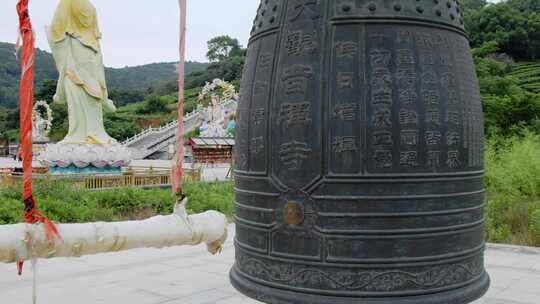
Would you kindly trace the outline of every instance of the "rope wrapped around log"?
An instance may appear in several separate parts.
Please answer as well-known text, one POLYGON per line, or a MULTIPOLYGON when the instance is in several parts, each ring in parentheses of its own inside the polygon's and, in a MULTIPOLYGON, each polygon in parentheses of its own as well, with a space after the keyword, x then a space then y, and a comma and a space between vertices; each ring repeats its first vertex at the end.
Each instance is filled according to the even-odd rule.
POLYGON ((197 245, 202 243, 206 244, 210 253, 215 254, 221 251, 222 246, 227 237, 227 219, 225 215, 216 211, 209 211, 199 214, 187 215, 185 208, 188 199, 184 199, 181 203, 176 206, 173 214, 165 216, 157 216, 141 221, 130 221, 106 223, 102 222, 79 224, 58 224, 57 227, 62 238, 52 243, 47 239, 43 224, 21 224, 0 226, 0 262, 9 263, 33 259, 45 259, 61 257, 77 257, 102 253, 122 251, 139 248, 161 248, 185 245, 197 245))

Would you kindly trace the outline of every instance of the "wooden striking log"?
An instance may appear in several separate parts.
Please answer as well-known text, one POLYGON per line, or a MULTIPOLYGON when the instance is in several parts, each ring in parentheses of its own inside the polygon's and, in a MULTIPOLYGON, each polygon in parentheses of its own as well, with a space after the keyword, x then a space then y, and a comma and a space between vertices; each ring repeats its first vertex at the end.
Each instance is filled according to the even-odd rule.
POLYGON ((196 245, 204 242, 207 246, 210 253, 215 254, 219 252, 227 237, 227 219, 224 214, 214 211, 209 211, 201 214, 187 215, 185 208, 187 198, 181 203, 176 206, 173 214, 166 216, 156 216, 146 220, 105 223, 101 222, 81 224, 59 224, 58 228, 62 239, 50 244, 47 240, 44 229, 43 224, 21 224, 0 226, 0 262, 9 263, 37 258, 76 257, 101 253, 121 251, 138 248, 160 248, 187 245, 196 245))

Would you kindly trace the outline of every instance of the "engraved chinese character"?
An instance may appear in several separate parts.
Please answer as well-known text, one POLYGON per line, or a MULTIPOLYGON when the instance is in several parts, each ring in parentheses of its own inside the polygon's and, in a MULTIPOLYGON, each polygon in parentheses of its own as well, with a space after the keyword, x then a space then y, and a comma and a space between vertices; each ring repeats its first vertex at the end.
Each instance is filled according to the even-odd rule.
POLYGON ((286 48, 289 55, 299 55, 301 54, 303 50, 302 45, 302 36, 303 36, 301 31, 297 31, 295 32, 291 32, 287 37, 286 44, 286 48))
POLYGON ((427 145, 439 145, 441 142, 442 135, 440 131, 426 131, 425 136, 425 140, 427 145))
POLYGON ((384 89, 390 87, 392 83, 392 79, 390 71, 386 68, 377 68, 373 70, 371 84, 373 89, 377 90, 378 89, 384 89))
POLYGON ((404 104, 409 105, 415 103, 418 97, 415 91, 411 89, 405 89, 407 90, 400 91, 399 96, 400 102, 404 104))
POLYGON ((266 68, 271 66, 273 57, 272 53, 262 53, 259 57, 258 66, 261 68, 266 68))
POLYGON ((422 92, 422 96, 424 104, 430 106, 428 105, 434 106, 438 106, 439 104, 439 97, 440 97, 438 92, 434 90, 427 90, 422 92))
POLYGON ((441 124, 441 120, 440 113, 438 110, 430 110, 426 112, 426 123, 430 123, 435 125, 439 125, 441 124))
POLYGON ((416 130, 402 130, 401 133, 401 145, 417 145, 418 143, 418 131, 416 130))
POLYGON ((420 33, 418 35, 417 33, 416 39, 418 46, 418 47, 433 48, 435 43, 435 42, 432 36, 428 34, 420 33))
POLYGON ((337 81, 339 88, 343 89, 344 88, 354 88, 354 74, 350 72, 339 72, 337 75, 337 81))
POLYGON ((265 114, 266 110, 263 108, 260 108, 252 110, 252 121, 254 125, 260 125, 265 119, 265 114))
POLYGON ((342 41, 337 43, 336 43, 335 47, 336 53, 338 57, 353 59, 357 53, 358 47, 357 43, 356 43, 352 41, 342 41))
POLYGON ((392 151, 390 150, 378 150, 374 152, 375 167, 381 169, 392 168, 393 164, 393 158, 392 151))
POLYGON ((416 82, 416 72, 411 68, 402 68, 397 70, 396 76, 399 84, 400 85, 407 88, 413 88, 416 82))
POLYGON ((316 9, 312 7, 317 5, 317 0, 294 0, 293 9, 292 15, 290 19, 291 21, 295 21, 297 19, 303 14, 305 13, 309 15, 314 20, 318 18, 319 16, 316 9))
POLYGON ((417 124, 418 122, 418 116, 416 111, 403 109, 399 112, 399 120, 401 125, 413 124, 417 124))
POLYGON ((421 52, 420 53, 420 64, 425 65, 434 65, 435 63, 435 59, 433 52, 429 51, 423 51, 421 52))
POLYGON ((421 77, 422 81, 422 85, 434 85, 437 83, 437 79, 436 74, 430 71, 426 71, 428 72, 424 72, 421 77))
POLYGON ((452 63, 450 55, 446 54, 441 54, 440 57, 440 65, 443 66, 447 66, 451 67, 452 65, 452 63))
POLYGON ((447 122, 456 125, 460 125, 460 116, 459 112, 453 111, 448 111, 447 114, 447 122))
POLYGON ((280 149, 280 159, 286 168, 290 170, 297 170, 301 169, 304 160, 308 159, 309 155, 312 151, 306 143, 302 142, 292 141, 292 142, 281 144, 280 149))
POLYGON ((317 44, 315 40, 316 36, 316 33, 305 33, 301 31, 290 32, 287 37, 286 44, 286 48, 289 55, 297 56, 306 53, 311 53, 316 50, 317 44))
POLYGON ((378 131, 373 133, 373 144, 376 146, 392 146, 393 144, 392 132, 388 131, 378 131))
POLYGON ((308 53, 313 53, 317 48, 318 44, 316 40, 317 36, 317 34, 315 31, 311 33, 304 33, 304 34, 302 38, 302 46, 304 51, 308 53))
POLYGON ((348 103, 344 104, 335 105, 333 114, 334 118, 338 118, 345 121, 351 121, 356 120, 356 118, 357 104, 353 103, 348 103))
POLYGON ((448 151, 447 156, 447 161, 446 163, 448 167, 453 169, 455 168, 459 168, 461 165, 461 163, 459 159, 459 151, 448 151))
POLYGON ((373 120, 373 125, 378 128, 392 127, 391 115, 391 111, 388 109, 383 109, 374 113, 373 120))
POLYGON ((448 94, 449 94, 449 105, 457 105, 459 102, 459 96, 457 92, 453 90, 450 90, 448 94))
POLYGON ((372 67, 373 66, 380 66, 378 67, 384 66, 388 66, 390 62, 391 58, 391 53, 389 50, 383 49, 375 49, 370 52, 370 58, 372 67))
POLYGON ((306 102, 307 103, 286 103, 281 105, 280 116, 280 123, 284 122, 288 126, 295 124, 307 124, 312 121, 310 117, 311 113, 311 104, 306 102))
POLYGON ((411 43, 413 38, 411 31, 407 30, 399 30, 397 34, 397 43, 411 43))
POLYGON ((456 84, 455 77, 452 73, 446 72, 448 73, 443 73, 441 76, 441 83, 444 87, 449 88, 454 87, 456 84))
POLYGON ((418 166, 418 152, 416 151, 402 151, 404 152, 400 152, 400 166, 405 167, 413 168, 418 166))
POLYGON ((460 141, 461 138, 459 133, 454 131, 451 131, 447 132, 447 144, 448 146, 452 146, 459 145, 460 141))
POLYGON ((251 139, 250 147, 250 151, 254 154, 258 154, 263 151, 264 151, 265 147, 264 146, 264 138, 262 137, 256 137, 251 139))
POLYGON ((436 34, 435 37, 435 43, 440 46, 445 47, 450 47, 450 43, 447 38, 443 36, 440 34, 436 34))
POLYGON ((440 167, 440 156, 441 152, 439 151, 428 151, 427 154, 426 166, 430 168, 436 168, 440 167))
POLYGON ((391 90, 387 89, 389 90, 382 90, 376 91, 372 93, 372 104, 377 105, 391 105, 392 103, 392 97, 391 90))
POLYGON ((309 79, 313 77, 313 70, 310 66, 304 65, 294 65, 284 70, 283 74, 282 79, 285 83, 285 90, 287 95, 296 94, 305 94, 307 90, 308 84, 309 79))
POLYGON ((353 136, 345 136, 341 137, 335 137, 332 146, 333 144, 333 151, 340 153, 354 151, 358 150, 357 149, 356 142, 356 138, 353 136))
POLYGON ((396 61, 397 65, 415 64, 415 59, 414 55, 413 50, 409 49, 398 49, 397 52, 397 57, 396 61))

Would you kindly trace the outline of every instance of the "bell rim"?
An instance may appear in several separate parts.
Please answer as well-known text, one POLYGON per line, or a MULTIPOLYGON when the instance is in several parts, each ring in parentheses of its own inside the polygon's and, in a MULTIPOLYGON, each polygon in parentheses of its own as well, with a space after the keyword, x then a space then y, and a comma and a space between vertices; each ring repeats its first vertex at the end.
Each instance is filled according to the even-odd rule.
POLYGON ((361 298, 328 296, 323 295, 298 293, 286 290, 279 289, 257 283, 244 277, 234 265, 229 274, 231 285, 239 292, 248 297, 263 303, 272 304, 350 304, 354 303, 371 304, 437 304, 441 303, 458 304, 466 304, 471 303, 483 297, 490 287, 490 279, 489 275, 485 270, 481 277, 473 283, 464 287, 447 291, 416 296, 400 297, 361 298))

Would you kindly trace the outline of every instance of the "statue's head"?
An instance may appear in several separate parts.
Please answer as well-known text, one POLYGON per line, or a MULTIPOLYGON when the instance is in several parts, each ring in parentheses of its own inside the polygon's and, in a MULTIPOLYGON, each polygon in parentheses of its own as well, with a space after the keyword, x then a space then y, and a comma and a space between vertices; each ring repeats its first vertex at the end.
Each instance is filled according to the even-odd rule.
POLYGON ((92 3, 88 0, 61 0, 58 5, 52 23, 52 32, 55 43, 56 42, 64 40, 66 35, 68 34, 78 38, 84 44, 97 50, 98 48, 98 39, 100 38, 100 34, 98 26, 96 9, 92 3))

